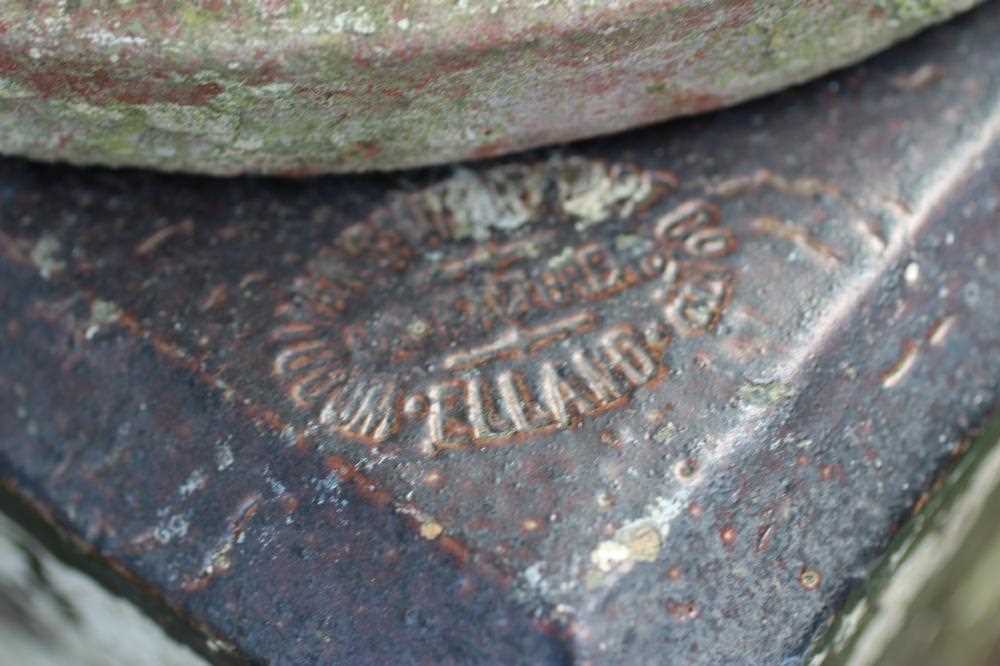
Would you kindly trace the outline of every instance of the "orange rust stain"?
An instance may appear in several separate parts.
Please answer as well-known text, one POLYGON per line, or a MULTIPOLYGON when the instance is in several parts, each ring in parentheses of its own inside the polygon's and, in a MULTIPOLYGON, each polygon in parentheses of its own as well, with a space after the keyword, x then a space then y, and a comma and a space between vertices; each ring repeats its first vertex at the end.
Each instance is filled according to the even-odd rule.
POLYGON ((434 470, 424 475, 423 483, 431 488, 438 489, 442 488, 445 484, 445 480, 442 474, 438 470, 434 470))
POLYGON ((186 220, 182 222, 164 227, 158 230, 146 238, 137 245, 134 250, 134 255, 138 257, 144 257, 149 255, 156 251, 161 245, 175 235, 182 234, 190 237, 194 231, 194 223, 190 220, 186 220))
POLYGON ((290 514, 295 512, 299 506, 300 502, 297 498, 289 494, 284 494, 279 501, 286 513, 290 514))
POLYGON ((901 382, 913 367, 916 361, 919 350, 919 345, 912 340, 908 340, 903 343, 901 355, 893 365, 884 372, 881 377, 882 385, 885 388, 893 388, 901 382))
POLYGON ((33 265, 28 252, 28 247, 24 242, 14 238, 0 231, 0 256, 5 258, 14 263, 19 263, 25 265, 33 265))
POLYGON ((184 580, 180 586, 183 591, 190 593, 202 591, 207 588, 212 579, 212 577, 208 575, 200 575, 194 578, 184 580))
POLYGON ((245 531, 246 526, 257 512, 259 507, 260 499, 260 495, 254 495, 244 501, 244 507, 232 522, 231 533, 236 534, 245 531))
POLYGON ((552 619, 541 618, 535 620, 533 624, 537 631, 547 636, 568 640, 571 636, 568 627, 552 619))
POLYGON ((800 573, 799 577, 799 581, 803 588, 810 591, 818 588, 822 580, 821 574, 816 570, 808 568, 804 568, 800 573))
POLYGON ((0 74, 12 74, 16 72, 18 68, 18 63, 10 56, 4 53, 0 52, 0 74))
POLYGON ((220 284, 213 287, 199 305, 199 311, 206 312, 216 307, 225 303, 227 299, 227 289, 224 284, 220 284))
POLYGON ((667 601, 666 606, 667 612, 678 621, 689 621, 697 618, 699 614, 696 604, 692 601, 667 601))
POLYGON ((392 499, 390 494, 386 491, 381 489, 367 477, 346 460, 338 456, 332 455, 326 458, 327 467, 333 471, 345 481, 351 483, 362 498, 379 507, 386 507, 391 503, 392 499))
POLYGON ((806 230, 784 222, 774 217, 764 216, 754 219, 751 226, 755 230, 792 243, 804 249, 809 250, 830 264, 839 264, 843 261, 841 256, 832 247, 816 238, 806 230))
POLYGON ((78 73, 81 69, 78 64, 52 62, 44 69, 36 69, 25 74, 23 83, 35 89, 42 98, 80 98, 96 105, 115 103, 138 105, 157 103, 169 103, 185 106, 203 106, 224 91, 219 83, 182 84, 170 82, 164 74, 150 73, 140 78, 126 78, 120 74, 101 69, 85 74, 78 73))
POLYGON ((726 103, 726 98, 722 96, 705 92, 697 93, 699 92, 688 91, 690 92, 680 93, 673 96, 672 105, 678 109, 683 109, 685 113, 697 113, 718 108, 726 103))
POLYGON ((470 155, 471 158, 480 159, 492 157, 508 152, 511 148, 511 143, 505 139, 480 144, 470 155))
POLYGON ((677 478, 682 481, 687 481, 694 477, 698 469, 698 461, 692 458, 685 458, 678 462, 674 467, 674 471, 677 478))
POLYGON ((470 553, 469 548, 463 543, 454 537, 447 535, 441 535, 435 542, 446 554, 450 556, 460 565, 464 565, 468 560, 470 553))
POLYGON ((827 464, 820 467, 820 478, 825 481, 844 478, 844 473, 842 465, 838 464, 827 464))
POLYGON ((541 527, 541 523, 538 520, 531 518, 522 521, 522 529, 526 532, 532 532, 537 531, 541 527))
POLYGON ((373 159, 379 155, 382 151, 382 148, 377 143, 370 141, 362 141, 354 144, 352 148, 348 150, 366 159, 373 159))
POLYGON ((774 530, 773 524, 768 524, 761 527, 758 532, 758 538, 755 550, 758 552, 762 552, 768 549, 774 530))
POLYGON ((957 321, 957 317, 953 315, 945 317, 934 322, 927 332, 926 339, 931 346, 938 347, 943 345, 957 321))
POLYGON ((908 92, 916 91, 929 85, 941 79, 944 74, 943 68, 934 63, 926 63, 911 72, 899 75, 891 79, 891 83, 896 88, 908 92))
POLYGON ((620 440, 614 432, 606 429, 600 433, 600 441, 606 445, 615 448, 621 448, 622 444, 620 440))

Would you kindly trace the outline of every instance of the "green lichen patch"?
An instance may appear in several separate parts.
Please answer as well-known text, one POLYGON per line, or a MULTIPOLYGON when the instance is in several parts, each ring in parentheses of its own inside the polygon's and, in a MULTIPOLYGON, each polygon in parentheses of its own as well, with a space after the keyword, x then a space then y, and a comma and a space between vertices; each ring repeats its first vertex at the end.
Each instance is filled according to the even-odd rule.
MULTIPOLYGON (((539 4, 528 0, 394 3, 380 1, 312 3, 239 1, 215 7, 206 3, 182 2, 163 7, 81 0, 71 12, 17 0, 0 0, 7 30, 0 35, 0 100, 29 100, 33 103, 0 105, 0 152, 76 162, 227 174, 381 170, 468 159, 603 133, 744 100, 840 67, 976 4, 977 0, 869 0, 862 2, 771 0, 737 7, 722 3, 627 0, 609 8, 605 3, 571 0, 539 4)), ((614 189, 599 191, 599 172, 579 172, 586 198, 566 193, 565 208, 583 228, 643 198, 642 182, 611 178, 614 189)))

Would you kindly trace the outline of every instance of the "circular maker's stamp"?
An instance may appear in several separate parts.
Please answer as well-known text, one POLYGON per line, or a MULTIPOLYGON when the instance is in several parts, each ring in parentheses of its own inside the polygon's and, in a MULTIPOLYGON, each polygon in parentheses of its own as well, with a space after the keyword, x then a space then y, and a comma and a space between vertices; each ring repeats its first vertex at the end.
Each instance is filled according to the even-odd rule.
POLYGON ((412 446, 424 453, 510 444, 568 427, 626 404, 634 392, 667 377, 666 352, 677 336, 697 336, 713 329, 730 301, 734 276, 725 263, 737 245, 717 206, 706 199, 678 197, 679 184, 673 174, 575 158, 555 158, 533 165, 505 165, 484 172, 458 171, 454 176, 424 190, 395 194, 366 220, 345 229, 310 260, 276 313, 281 322, 273 332, 273 373, 292 402, 328 432, 381 448, 412 446))

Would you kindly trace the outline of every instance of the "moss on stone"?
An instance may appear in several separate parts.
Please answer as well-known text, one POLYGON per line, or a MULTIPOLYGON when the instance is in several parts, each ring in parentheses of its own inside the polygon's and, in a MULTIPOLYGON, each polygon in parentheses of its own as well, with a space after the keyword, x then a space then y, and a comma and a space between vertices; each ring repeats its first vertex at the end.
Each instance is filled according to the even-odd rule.
MULTIPOLYGON (((25 0, 0 0, 0 10, 18 25, 41 27, 0 34, 0 54, 15 53, 18 67, 0 77, 0 99, 37 98, 35 104, 5 107, 17 121, 1 123, 0 150, 43 158, 216 173, 386 169, 462 159, 487 154, 608 131, 755 96, 847 64, 971 5, 976 0, 870 0, 881 15, 837 1, 770 0, 753 5, 752 13, 734 21, 723 4, 690 3, 666 7, 650 0, 626 0, 617 23, 595 2, 558 2, 542 8, 527 2, 499 3, 473 0, 446 7, 427 0, 414 3, 401 20, 399 7, 386 1, 310 3, 294 0, 270 10, 247 0, 213 12, 194 2, 178 2, 172 13, 178 24, 160 36, 152 14, 130 14, 128 25, 98 22, 91 31, 47 16, 33 17, 25 0), (159 95, 143 102, 100 101, 79 96, 72 85, 61 91, 36 91, 30 72, 58 69, 57 56, 73 50, 79 77, 128 76, 130 80, 168 81, 159 95), (485 37, 476 26, 493 26, 500 36, 485 37)), ((83 8, 103 3, 83 0, 83 8)))

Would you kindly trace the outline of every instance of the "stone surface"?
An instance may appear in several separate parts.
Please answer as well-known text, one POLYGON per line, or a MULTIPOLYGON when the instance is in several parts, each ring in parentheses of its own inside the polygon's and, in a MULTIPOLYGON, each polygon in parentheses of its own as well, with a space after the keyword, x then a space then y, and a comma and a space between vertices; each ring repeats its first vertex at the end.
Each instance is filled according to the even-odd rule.
POLYGON ((252 173, 293 174, 391 169, 483 157, 610 132, 727 105, 796 83, 857 60, 974 4, 978 0, 566 0, 344 1, 265 0, 134 2, 111 0, 0 0, 0 152, 40 159, 221 174, 252 173))
POLYGON ((507 161, 388 177, 224 180, 0 162, 0 474, 4 510, 19 506, 23 522, 58 535, 110 583, 118 584, 213 661, 319 664, 802 664, 810 644, 874 565, 994 404, 1000 378, 1000 55, 995 46, 1000 4, 991 3, 861 67, 743 108, 507 161))

